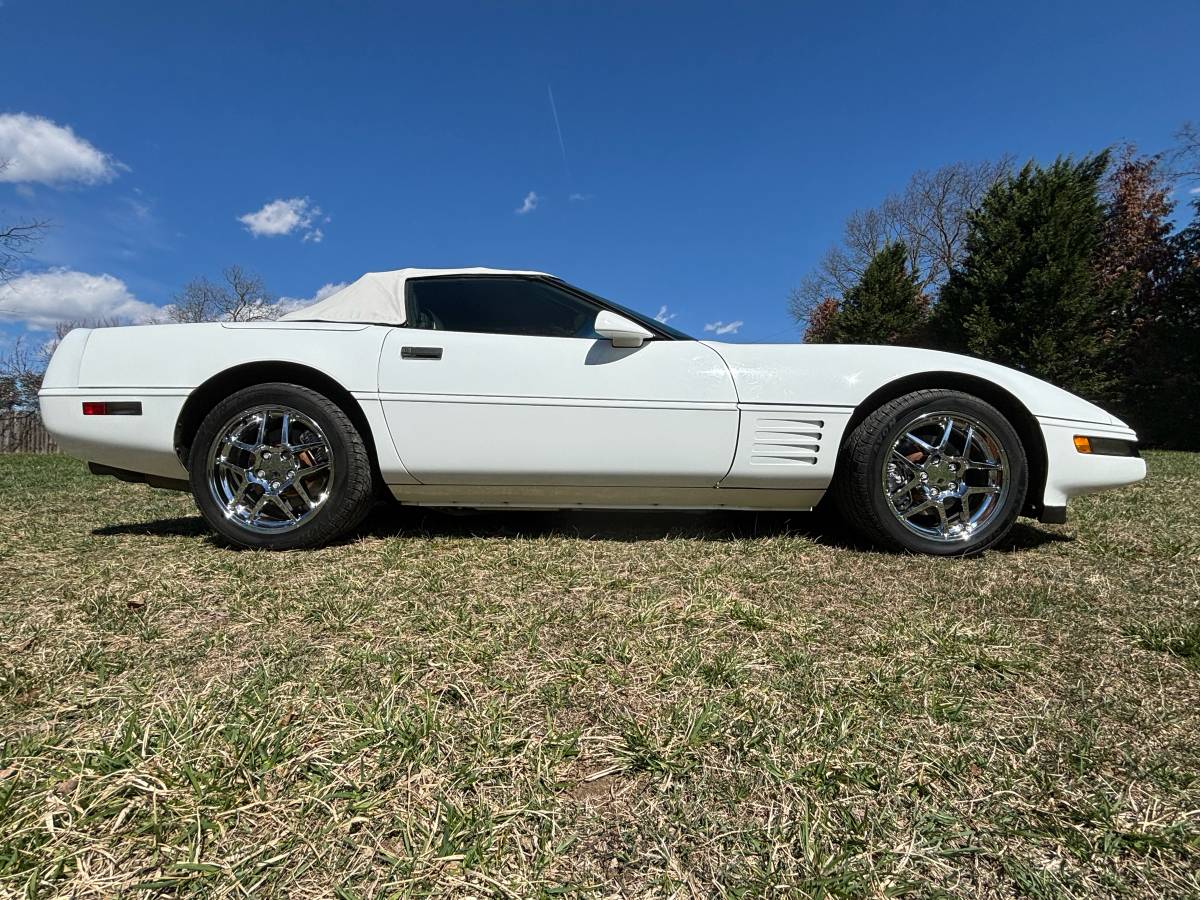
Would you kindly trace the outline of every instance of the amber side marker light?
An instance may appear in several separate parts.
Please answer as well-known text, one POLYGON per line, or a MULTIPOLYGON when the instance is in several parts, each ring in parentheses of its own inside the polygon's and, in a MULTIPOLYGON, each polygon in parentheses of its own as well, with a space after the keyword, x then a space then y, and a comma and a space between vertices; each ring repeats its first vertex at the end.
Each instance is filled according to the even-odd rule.
POLYGON ((1137 457, 1140 455, 1137 448, 1136 442, 1124 439, 1098 436, 1075 435, 1073 438, 1074 446, 1079 453, 1097 456, 1137 457))
POLYGON ((142 412, 142 405, 140 401, 82 401, 82 413, 86 416, 98 416, 129 415, 140 416, 142 412))

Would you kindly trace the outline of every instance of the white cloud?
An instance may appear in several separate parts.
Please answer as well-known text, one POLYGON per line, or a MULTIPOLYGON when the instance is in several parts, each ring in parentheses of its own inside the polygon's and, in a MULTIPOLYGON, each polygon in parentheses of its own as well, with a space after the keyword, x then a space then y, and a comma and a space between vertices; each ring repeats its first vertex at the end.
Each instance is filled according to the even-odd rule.
POLYGON ((239 216, 238 220, 246 226, 248 231, 255 236, 281 236, 300 232, 304 241, 320 242, 324 235, 320 228, 314 228, 313 224, 321 215, 321 209, 312 203, 308 197, 295 197, 288 199, 278 199, 268 202, 259 210, 239 216))
POLYGON ((325 284, 315 292, 314 296, 310 298, 303 298, 281 297, 275 304, 280 316, 317 303, 348 286, 348 282, 339 282, 325 284))
POLYGON ((706 324, 703 329, 707 332, 713 332, 718 335, 736 334, 740 328, 745 323, 741 320, 736 320, 727 323, 720 321, 706 324))
POLYGON ((86 140, 76 135, 69 126, 61 126, 44 117, 16 113, 0 115, 0 158, 8 163, 0 172, 0 182, 57 184, 71 182, 94 184, 112 180, 123 166, 86 140))
POLYGON ((530 191, 525 197, 520 207, 515 210, 515 214, 522 215, 527 214, 536 209, 540 199, 536 192, 530 191))
POLYGON ((1200 194, 1200 186, 1190 188, 1189 194, 1196 195, 1200 194))
POLYGON ((314 296, 310 302, 315 303, 319 302, 338 292, 347 287, 349 283, 344 281, 336 283, 327 283, 317 290, 314 296))
POLYGON ((675 318, 677 314, 669 312, 667 305, 661 305, 659 311, 654 317, 655 320, 664 324, 668 323, 675 318))
POLYGON ((161 312, 160 308, 137 299, 120 279, 108 274, 97 275, 60 268, 42 272, 21 274, 0 286, 0 320, 18 321, 35 330, 50 330, 59 322, 113 318, 135 322, 145 322, 161 312))
POLYGON ((572 202, 585 201, 592 199, 593 195, 576 192, 568 195, 568 200, 572 202))

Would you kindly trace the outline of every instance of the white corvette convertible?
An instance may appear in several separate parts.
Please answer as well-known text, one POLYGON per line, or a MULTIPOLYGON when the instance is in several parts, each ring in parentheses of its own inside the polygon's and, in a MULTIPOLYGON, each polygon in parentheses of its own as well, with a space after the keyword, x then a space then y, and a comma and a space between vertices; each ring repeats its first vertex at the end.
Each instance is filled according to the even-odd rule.
POLYGON ((407 270, 368 274, 328 299, 272 322, 159 325, 71 331, 54 353, 40 396, 46 424, 64 451, 88 461, 93 472, 157 486, 189 489, 212 528, 241 546, 281 549, 320 545, 355 527, 383 489, 405 504, 482 508, 662 508, 809 509, 828 492, 847 522, 882 547, 945 555, 977 553, 1001 540, 1019 514, 1062 523, 1070 497, 1137 481, 1146 474, 1133 431, 1097 406, 1021 372, 962 356, 898 347, 732 344, 699 340, 543 273, 479 269, 407 270))

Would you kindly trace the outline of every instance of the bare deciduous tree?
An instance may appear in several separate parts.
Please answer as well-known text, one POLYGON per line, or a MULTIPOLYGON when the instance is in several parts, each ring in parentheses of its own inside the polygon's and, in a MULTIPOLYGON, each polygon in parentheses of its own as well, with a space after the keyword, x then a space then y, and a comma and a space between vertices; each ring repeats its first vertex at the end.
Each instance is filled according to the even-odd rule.
POLYGON ((1110 310, 1109 328, 1135 333, 1160 314, 1159 308, 1175 254, 1170 238, 1172 226, 1171 174, 1164 168, 1163 155, 1139 156, 1133 144, 1117 149, 1118 154, 1107 172, 1102 188, 1107 211, 1103 236, 1096 262, 1102 282, 1107 285, 1119 280, 1128 283, 1128 293, 1120 295, 1121 308, 1110 310))
POLYGON ((23 336, 17 338, 0 360, 0 414, 14 414, 35 413, 38 407, 37 399, 45 369, 43 354, 28 347, 23 336))
POLYGON ((247 321, 270 320, 278 317, 276 298, 267 291, 261 277, 234 265, 225 269, 222 274, 224 284, 215 284, 204 276, 190 281, 163 311, 168 322, 187 323, 222 321, 247 321))
POLYGON ((28 254, 46 227, 46 223, 41 221, 29 221, 0 227, 0 281, 8 281, 14 275, 16 265, 22 257, 28 254))
MULTIPOLYGON (((0 282, 8 281, 14 275, 16 266, 20 259, 31 251, 35 243, 42 235, 47 226, 45 221, 32 220, 4 226, 0 226, 0 282)), ((8 161, 0 159, 0 172, 9 166, 8 161)))
POLYGON ((959 162, 928 172, 916 172, 902 194, 890 196, 876 209, 855 211, 846 221, 841 243, 829 249, 815 268, 792 294, 789 305, 795 319, 806 322, 823 300, 841 297, 859 281, 872 258, 887 244, 900 241, 906 248, 910 270, 916 273, 918 286, 926 295, 938 289, 961 259, 970 215, 990 188, 1012 171, 1013 159, 1007 155, 999 160, 974 164, 959 162))
POLYGON ((1175 135, 1176 145, 1167 155, 1173 175, 1178 178, 1190 180, 1200 179, 1200 127, 1192 122, 1186 122, 1175 135))
MULTIPOLYGON (((41 355, 30 350, 22 337, 18 337, 12 346, 0 358, 0 414, 35 413, 37 409, 37 393, 40 388, 46 363, 41 355)), ((20 258, 28 254, 46 227, 45 222, 31 221, 0 227, 0 284, 9 281, 14 274, 20 258)), ((0 159, 0 171, 8 167, 8 161, 0 159)))

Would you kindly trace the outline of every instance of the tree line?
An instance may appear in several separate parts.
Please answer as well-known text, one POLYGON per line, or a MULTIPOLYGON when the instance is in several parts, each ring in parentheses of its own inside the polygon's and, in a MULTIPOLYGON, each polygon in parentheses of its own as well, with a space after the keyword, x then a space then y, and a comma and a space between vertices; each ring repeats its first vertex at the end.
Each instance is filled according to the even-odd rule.
POLYGON ((903 191, 872 210, 856 212, 846 222, 842 242, 827 252, 790 298, 790 307, 808 342, 906 345, 965 353, 1028 372, 1106 406, 1137 429, 1145 442, 1159 446, 1200 449, 1200 198, 1190 203, 1190 221, 1176 225, 1174 186, 1200 181, 1200 139, 1194 126, 1184 127, 1172 152, 1141 156, 1131 145, 1076 159, 1063 157, 1043 166, 1033 161, 1016 168, 1011 158, 980 164, 955 163, 932 173, 916 173, 903 191))

